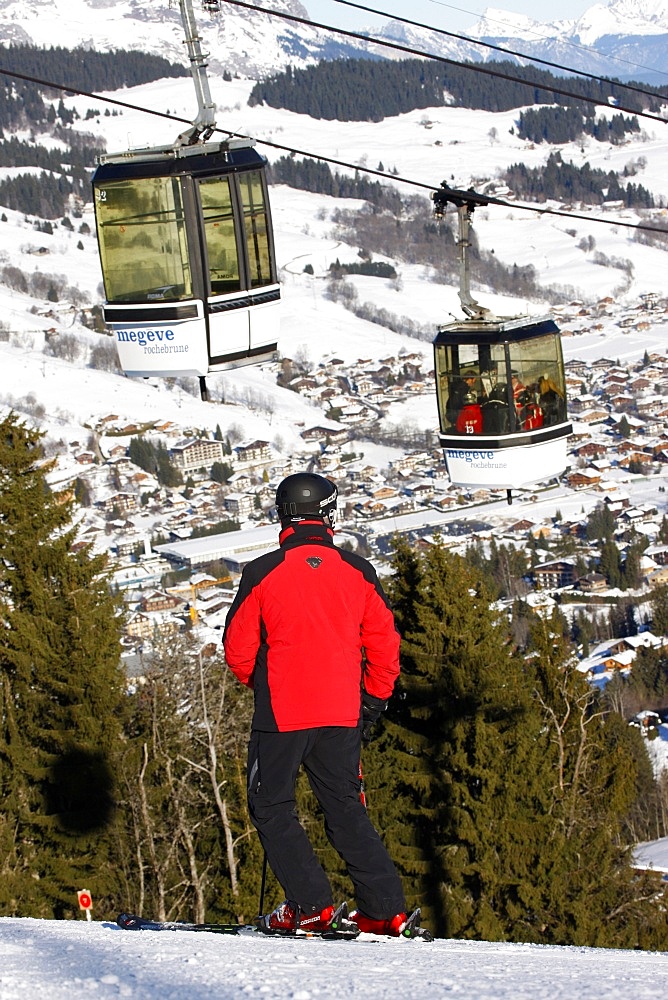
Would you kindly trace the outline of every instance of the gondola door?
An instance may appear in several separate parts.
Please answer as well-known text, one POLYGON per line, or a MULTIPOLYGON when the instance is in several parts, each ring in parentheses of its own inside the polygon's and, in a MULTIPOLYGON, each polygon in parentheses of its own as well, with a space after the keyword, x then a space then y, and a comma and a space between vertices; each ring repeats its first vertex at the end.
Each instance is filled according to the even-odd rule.
POLYGON ((236 357, 247 357, 250 349, 250 322, 247 296, 240 294, 245 276, 244 238, 238 223, 239 214, 238 197, 234 174, 199 179, 197 183, 201 207, 201 219, 205 273, 208 322, 208 343, 209 365, 224 357, 230 360, 236 357))
POLYGON ((208 277, 207 300, 209 349, 209 369, 215 371, 271 357, 275 354, 278 335, 280 290, 276 275, 276 267, 268 200, 263 171, 251 169, 197 180, 201 207, 203 257, 208 277))

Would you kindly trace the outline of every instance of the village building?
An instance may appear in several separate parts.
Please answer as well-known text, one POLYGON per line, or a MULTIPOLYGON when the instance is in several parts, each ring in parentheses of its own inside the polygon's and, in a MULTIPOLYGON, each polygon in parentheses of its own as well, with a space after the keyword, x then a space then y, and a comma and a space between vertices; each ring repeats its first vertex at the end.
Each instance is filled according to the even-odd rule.
POLYGON ((552 590, 572 586, 577 583, 578 577, 574 561, 568 560, 558 560, 539 564, 533 568, 533 577, 538 590, 552 590))
POLYGON ((176 467, 183 473, 191 473, 201 469, 209 470, 214 462, 222 462, 224 457, 223 442, 215 439, 201 438, 196 438, 173 445, 170 450, 170 456, 176 467))

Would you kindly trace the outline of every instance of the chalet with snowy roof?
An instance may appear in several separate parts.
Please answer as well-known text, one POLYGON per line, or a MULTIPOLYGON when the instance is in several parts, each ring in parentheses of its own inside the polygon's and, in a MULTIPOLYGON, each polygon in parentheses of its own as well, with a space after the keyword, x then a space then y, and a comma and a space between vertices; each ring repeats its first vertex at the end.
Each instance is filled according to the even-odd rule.
POLYGON ((355 402, 340 406, 339 417, 339 422, 347 424, 358 424, 364 422, 369 416, 370 412, 366 406, 355 402))
POLYGON ((636 410, 639 416, 645 417, 650 416, 657 416, 661 410, 666 406, 665 401, 662 396, 653 395, 646 398, 636 401, 636 410))
POLYGON ((643 631, 636 635, 623 637, 623 650, 630 650, 636 652, 641 649, 655 649, 660 650, 665 649, 668 645, 668 637, 661 636, 657 636, 650 631, 643 631))
POLYGON ((577 417, 580 421, 591 425, 605 422, 609 416, 607 409, 597 406, 578 413, 577 417))
POLYGON ((607 451, 607 447, 599 442, 589 441, 573 449, 573 454, 579 458, 592 459, 592 460, 604 457, 607 451))
POLYGON ((601 666, 607 671, 626 671, 630 669, 637 655, 636 651, 627 649, 621 652, 609 655, 601 659, 601 666))
POLYGON ((654 388, 654 384, 651 379, 644 375, 638 375, 629 379, 628 385, 628 389, 635 394, 645 392, 654 388))
POLYGON ((619 370, 615 361, 608 358, 599 358, 592 362, 590 366, 592 371, 597 373, 608 372, 615 370, 619 370))
POLYGON ((535 522, 529 519, 523 518, 510 525, 508 529, 510 533, 526 533, 532 530, 535 526, 535 522))
POLYGON ((183 606, 185 602, 174 595, 161 590, 154 590, 142 595, 139 605, 140 610, 147 613, 172 610, 183 606))
POLYGON ((534 581, 537 589, 542 590, 552 590, 572 586, 576 583, 578 578, 575 563, 569 560, 557 560, 536 565, 533 570, 534 581))
POLYGON ((137 611, 130 615, 124 627, 124 632, 128 635, 145 639, 152 638, 157 635, 165 636, 177 634, 183 627, 183 623, 172 615, 162 612, 148 613, 137 611))
POLYGON ((626 412, 635 403, 634 398, 630 393, 624 392, 617 392, 609 396, 609 401, 614 410, 618 412, 626 412))
POLYGON ((657 544, 655 545, 649 545, 645 550, 645 554, 654 561, 657 565, 664 566, 668 566, 668 545, 657 544))
POLYGON ((102 509, 109 513, 115 510, 122 512, 130 511, 136 509, 138 505, 138 499, 136 495, 132 493, 122 492, 117 492, 101 502, 102 509))
POLYGON ((592 572, 579 579, 576 587, 584 593, 594 593, 603 591, 608 589, 606 578, 601 574, 592 572))
POLYGON ((408 495, 418 500, 426 501, 431 499, 434 494, 434 485, 432 481, 423 481, 406 487, 406 491, 408 495))
POLYGON ((452 494, 444 494, 434 498, 431 503, 431 506, 438 510, 445 510, 454 508, 458 503, 457 497, 452 494))
POLYGON ((301 436, 304 441, 322 443, 342 444, 348 441, 350 436, 350 431, 346 428, 334 428, 321 425, 316 425, 302 431, 301 436))
POLYGON ((601 474, 594 470, 586 469, 575 471, 567 475, 566 480, 569 486, 574 489, 582 489, 593 486, 600 483, 602 478, 601 474))
POLYGON ((569 399, 568 404, 568 408, 571 413, 582 413, 587 410, 596 405, 596 399, 590 392, 586 392, 581 395, 577 396, 573 399, 569 399))
POLYGON ((299 376, 290 381, 288 384, 290 389, 299 393, 305 393, 316 388, 317 384, 316 379, 299 376))

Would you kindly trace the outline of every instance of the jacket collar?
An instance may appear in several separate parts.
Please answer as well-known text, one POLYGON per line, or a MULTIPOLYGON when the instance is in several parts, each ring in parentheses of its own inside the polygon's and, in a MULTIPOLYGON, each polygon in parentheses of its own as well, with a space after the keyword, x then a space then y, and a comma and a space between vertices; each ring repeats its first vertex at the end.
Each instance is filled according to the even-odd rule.
POLYGON ((279 533, 279 542, 281 546, 290 546, 303 543, 316 543, 333 544, 333 530, 320 520, 302 521, 294 525, 290 524, 279 533))

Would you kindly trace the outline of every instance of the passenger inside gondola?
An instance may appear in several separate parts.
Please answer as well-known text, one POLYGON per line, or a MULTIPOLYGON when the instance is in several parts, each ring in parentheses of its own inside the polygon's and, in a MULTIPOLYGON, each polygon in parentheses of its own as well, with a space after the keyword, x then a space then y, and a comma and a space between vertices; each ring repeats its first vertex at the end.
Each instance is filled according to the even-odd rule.
POLYGON ((543 426, 544 420, 544 416, 542 408, 537 401, 534 393, 530 388, 521 392, 516 401, 518 419, 518 423, 522 430, 531 430, 538 429, 543 426))
POLYGON ((461 414, 465 407, 479 403, 480 390, 479 369, 475 367, 467 367, 461 371, 459 376, 451 379, 449 385, 449 393, 446 410, 447 421, 461 433, 472 433, 475 431, 459 431, 458 423, 461 414))
POLYGON ((563 393, 548 374, 542 374, 538 382, 538 386, 539 402, 544 414, 544 424, 548 426, 554 425, 563 422, 566 418, 566 410, 564 394, 563 393))
POLYGON ((482 409, 478 399, 478 395, 474 392, 469 392, 465 397, 463 406, 456 419, 455 428, 458 433, 465 434, 481 434, 483 429, 482 409))
POLYGON ((510 432, 510 410, 508 402, 508 387, 506 383, 497 383, 490 393, 489 398, 482 404, 483 434, 506 434, 510 432))

